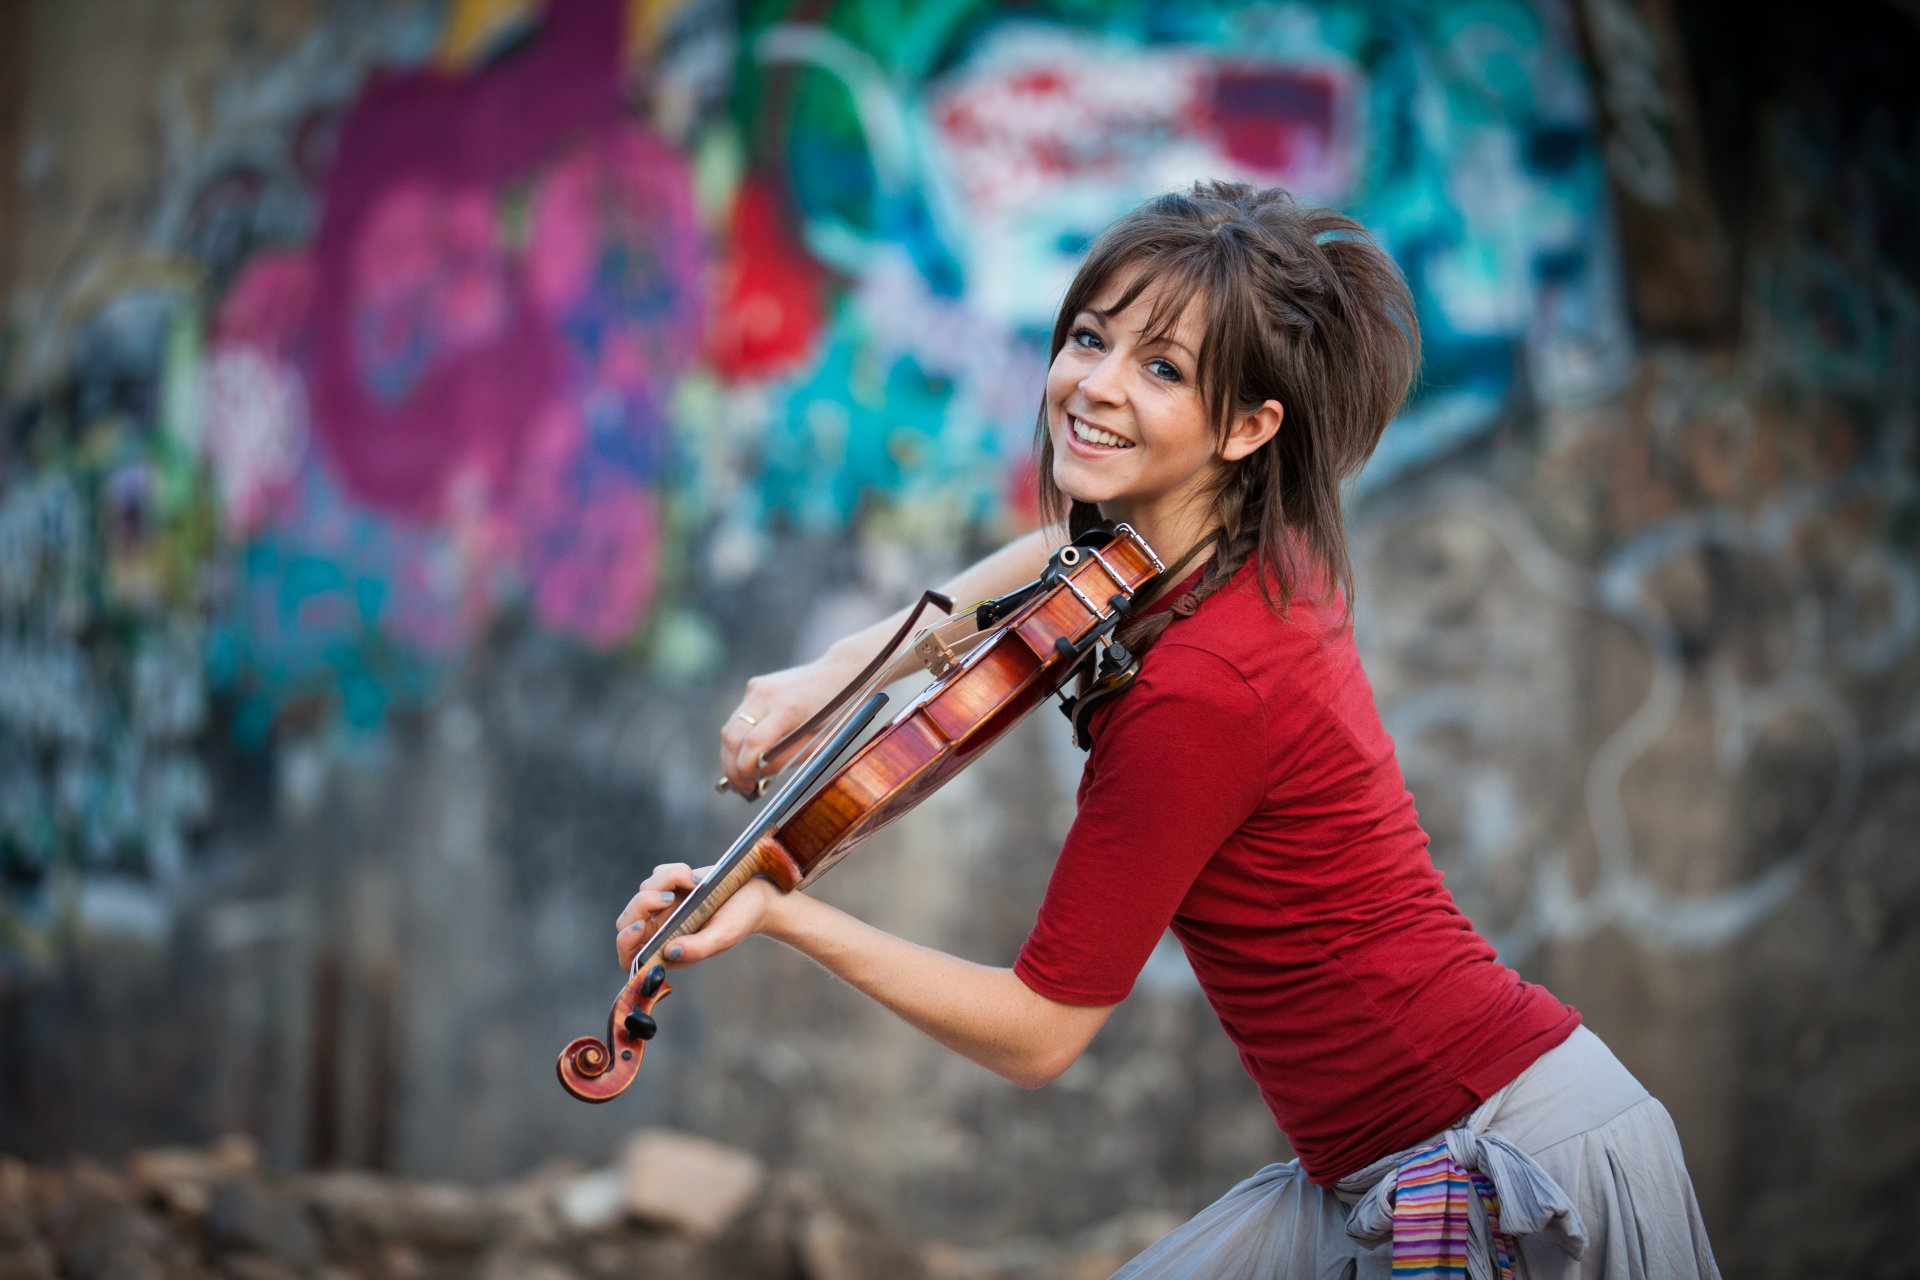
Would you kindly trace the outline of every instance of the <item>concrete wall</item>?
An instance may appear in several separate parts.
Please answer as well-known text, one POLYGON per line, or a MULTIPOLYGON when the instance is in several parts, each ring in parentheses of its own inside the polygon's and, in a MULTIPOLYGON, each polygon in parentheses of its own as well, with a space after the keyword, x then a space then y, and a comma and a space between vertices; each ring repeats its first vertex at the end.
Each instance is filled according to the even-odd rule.
MULTIPOLYGON (((1427 380, 1353 495, 1362 641, 1380 702, 1453 890, 1509 960, 1571 1001, 1674 1111, 1729 1275, 1899 1272, 1920 1160, 1911 840, 1920 734, 1915 409, 1920 380, 1913 17, 1893 5, 1808 17, 1661 1, 1131 8, 554 4, 469 41, 465 5, 121 2, 0 9, 0 282, 6 298, 0 504, 0 1148, 43 1158, 245 1130, 282 1166, 357 1164, 484 1180, 566 1154, 598 1159, 632 1126, 672 1123, 812 1168, 921 1235, 1063 1233, 1135 1205, 1189 1210, 1285 1149, 1176 955, 1160 957, 1079 1067, 1030 1095, 936 1049, 771 944, 754 943, 678 984, 636 1095, 595 1110, 562 1097, 547 1065, 616 990, 607 926, 646 865, 723 848, 745 810, 710 793, 710 742, 745 676, 807 655, 1031 519, 1023 470, 1049 307, 1078 244, 1132 199, 1199 173, 1237 172, 1342 205, 1376 228, 1410 275, 1428 342, 1427 380)), ((1002 964, 1024 936, 1065 821, 1080 757, 1043 714, 822 887, 823 894, 904 935, 1002 964)))

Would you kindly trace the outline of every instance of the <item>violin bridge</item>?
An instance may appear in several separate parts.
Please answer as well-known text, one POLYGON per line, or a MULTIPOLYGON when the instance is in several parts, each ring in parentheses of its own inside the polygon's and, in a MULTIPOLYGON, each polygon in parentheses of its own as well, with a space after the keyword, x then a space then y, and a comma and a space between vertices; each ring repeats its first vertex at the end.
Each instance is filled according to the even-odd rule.
POLYGON ((921 635, 914 645, 915 652, 924 663, 930 674, 937 678, 943 676, 955 666, 959 657, 934 630, 929 629, 921 635))

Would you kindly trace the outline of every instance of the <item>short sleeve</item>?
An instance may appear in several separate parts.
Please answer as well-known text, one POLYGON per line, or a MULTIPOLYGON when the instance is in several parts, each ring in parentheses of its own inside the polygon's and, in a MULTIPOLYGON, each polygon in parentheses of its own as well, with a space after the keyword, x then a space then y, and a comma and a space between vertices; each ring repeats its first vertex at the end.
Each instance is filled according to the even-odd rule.
POLYGON ((1054 870, 1035 924, 1015 963, 1015 972, 1031 989, 1054 1000, 1079 1005, 1111 1005, 1125 999, 1143 965, 1206 863, 1262 802, 1269 786, 1268 741, 1260 698, 1229 662, 1203 649, 1164 642, 1150 653, 1134 686, 1098 714, 1095 739, 1081 787, 1078 811, 1054 870))

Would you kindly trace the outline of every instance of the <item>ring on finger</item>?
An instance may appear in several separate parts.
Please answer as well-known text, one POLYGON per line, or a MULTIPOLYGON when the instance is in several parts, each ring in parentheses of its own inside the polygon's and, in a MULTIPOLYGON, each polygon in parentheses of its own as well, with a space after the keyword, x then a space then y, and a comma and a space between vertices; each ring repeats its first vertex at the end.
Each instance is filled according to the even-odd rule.
POLYGON ((735 719, 741 720, 747 723, 750 727, 755 726, 759 723, 757 718, 743 711, 736 713, 735 719))

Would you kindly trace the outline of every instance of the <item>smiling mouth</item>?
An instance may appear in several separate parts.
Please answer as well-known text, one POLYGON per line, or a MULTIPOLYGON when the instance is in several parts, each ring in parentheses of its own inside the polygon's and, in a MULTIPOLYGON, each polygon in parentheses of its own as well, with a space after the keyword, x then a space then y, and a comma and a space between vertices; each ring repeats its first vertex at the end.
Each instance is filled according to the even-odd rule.
POLYGON ((1068 415, 1070 428, 1075 438, 1082 442, 1102 447, 1121 449, 1134 447, 1134 442, 1092 426, 1072 415, 1068 415))

